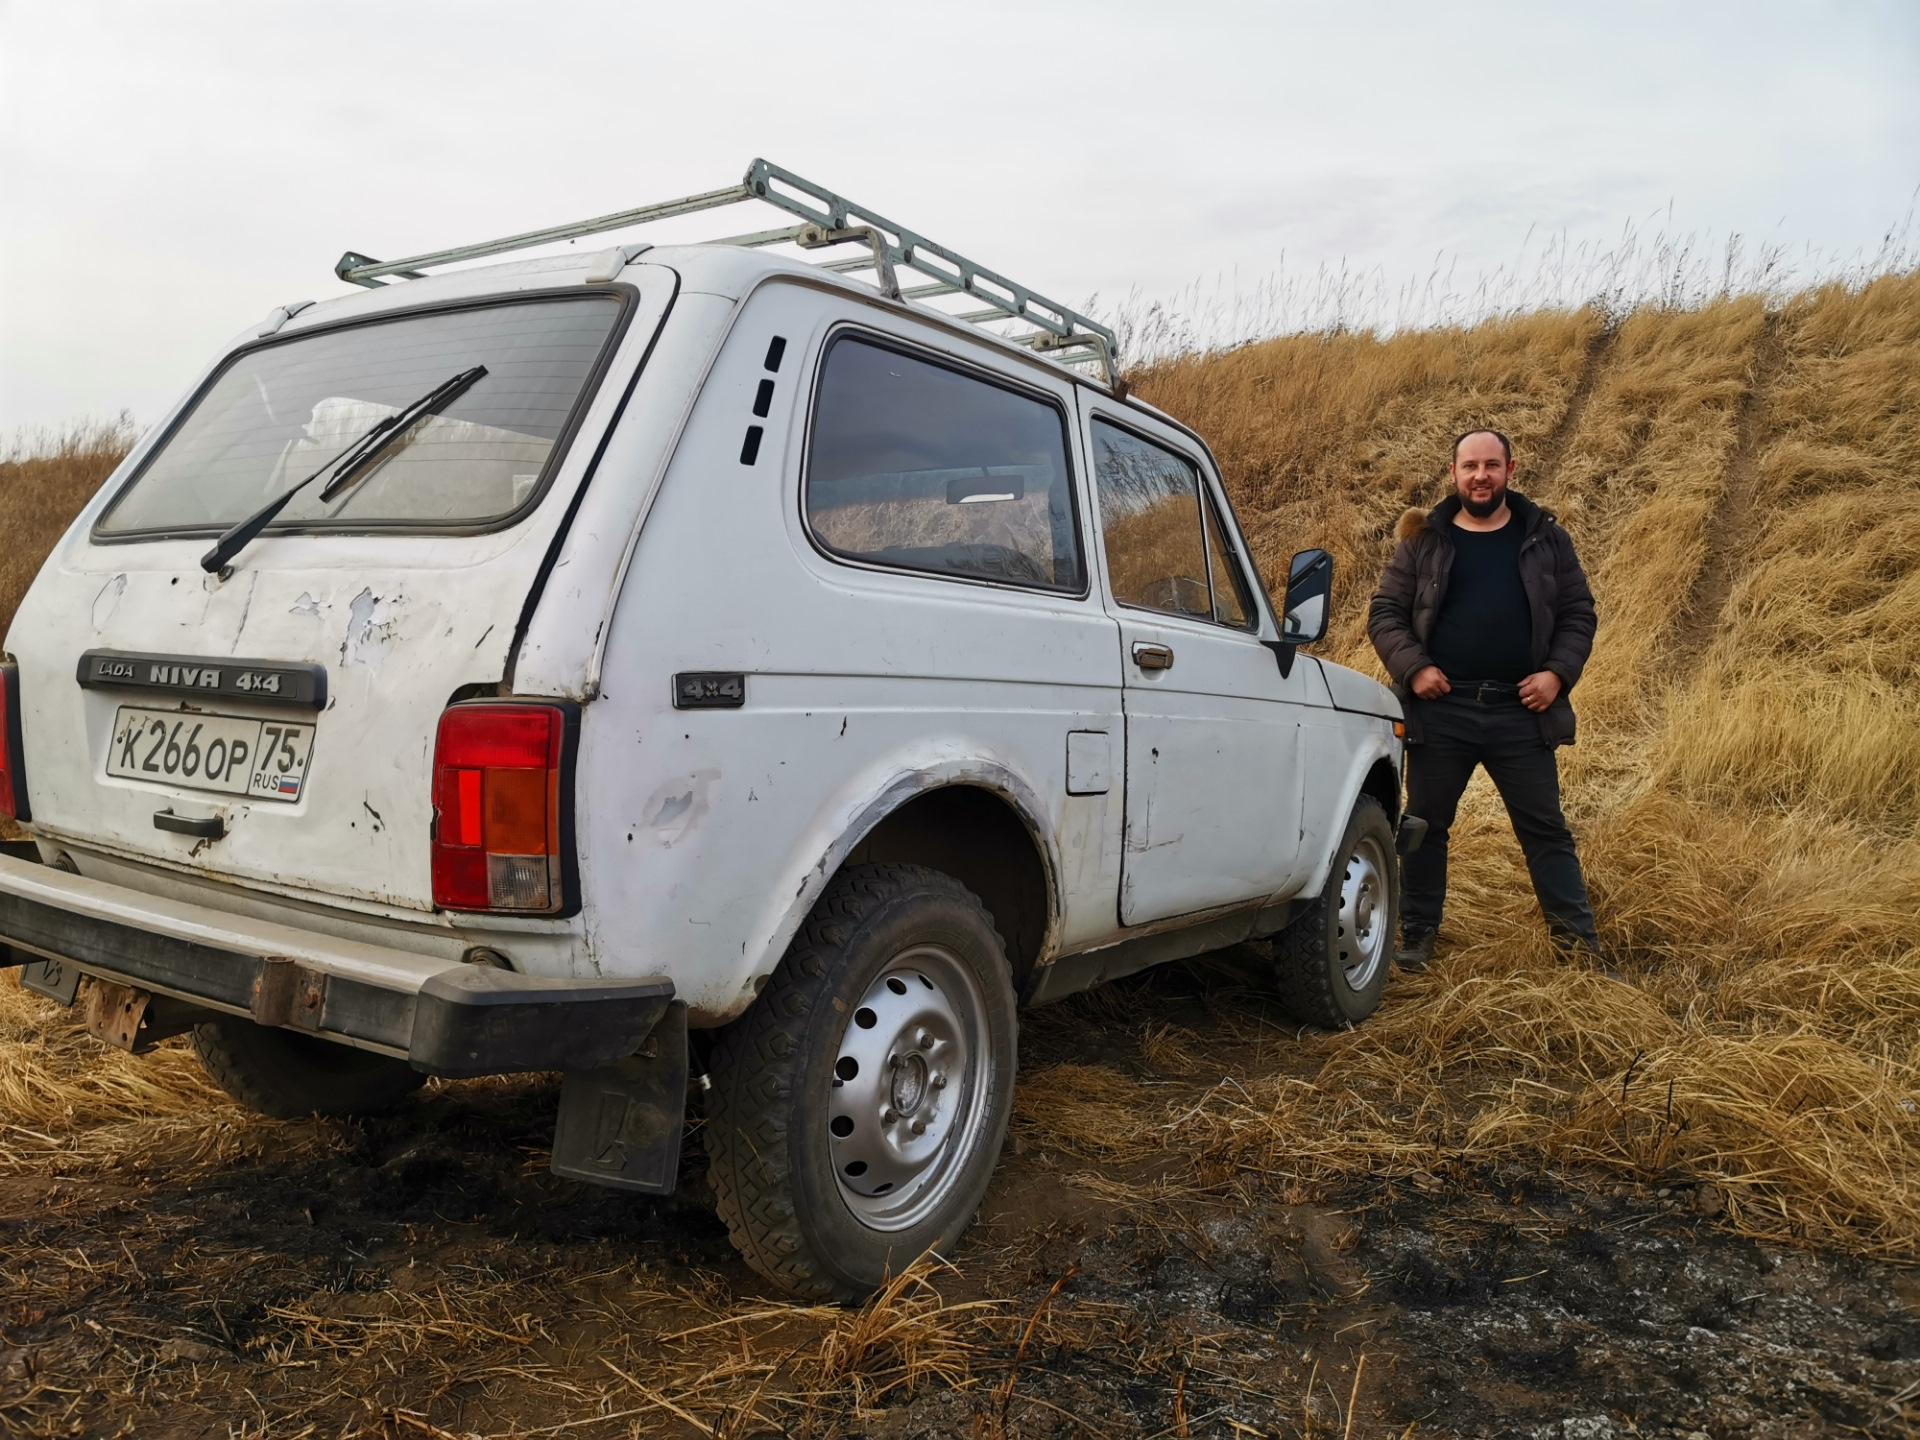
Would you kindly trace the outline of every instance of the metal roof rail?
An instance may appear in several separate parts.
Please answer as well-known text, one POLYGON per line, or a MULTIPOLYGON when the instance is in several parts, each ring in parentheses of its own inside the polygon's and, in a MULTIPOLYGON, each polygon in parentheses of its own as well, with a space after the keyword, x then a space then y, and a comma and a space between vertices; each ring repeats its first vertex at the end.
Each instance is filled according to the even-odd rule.
POLYGON ((894 300, 924 300, 959 295, 978 302, 983 308, 942 315, 984 327, 1005 322, 1034 327, 1026 333, 990 332, 1066 366, 1097 364, 1109 388, 1119 389, 1117 337, 1111 329, 857 204, 765 160, 755 158, 739 185, 567 224, 385 262, 349 250, 334 267, 339 279, 374 288, 396 279, 421 279, 426 269, 562 241, 753 200, 766 202, 801 219, 798 225, 725 237, 712 243, 756 248, 789 242, 806 251, 859 242, 868 252, 857 258, 827 262, 821 268, 846 274, 869 270, 882 294, 894 300), (915 272, 932 283, 902 287, 898 279, 902 270, 915 272))

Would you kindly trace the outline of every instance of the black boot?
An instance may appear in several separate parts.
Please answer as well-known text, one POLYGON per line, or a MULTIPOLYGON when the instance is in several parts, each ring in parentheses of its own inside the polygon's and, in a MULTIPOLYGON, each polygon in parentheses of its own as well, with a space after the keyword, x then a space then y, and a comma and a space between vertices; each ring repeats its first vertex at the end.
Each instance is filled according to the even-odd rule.
POLYGON ((1550 943, 1561 958, 1569 960, 1585 960, 1598 974, 1615 979, 1624 979, 1616 965, 1614 956, 1595 936, 1583 935, 1558 927, 1550 927, 1549 933, 1550 943))
POLYGON ((1395 962, 1403 973, 1420 973, 1426 969, 1433 955, 1437 937, 1436 929, 1402 926, 1401 946, 1395 952, 1395 962))

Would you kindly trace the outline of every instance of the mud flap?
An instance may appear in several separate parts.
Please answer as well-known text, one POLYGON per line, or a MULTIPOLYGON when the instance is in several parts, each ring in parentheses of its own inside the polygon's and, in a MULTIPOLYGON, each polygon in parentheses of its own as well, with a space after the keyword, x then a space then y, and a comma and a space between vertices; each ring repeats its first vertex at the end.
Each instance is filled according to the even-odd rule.
POLYGON ((681 1150, 689 1073, 686 1004, 674 1002, 635 1054, 604 1068, 565 1073, 550 1165, 556 1175, 620 1189, 663 1195, 674 1192, 681 1150))
POLYGON ((1430 824, 1424 819, 1410 814, 1402 815, 1396 836, 1396 849, 1398 854, 1405 856, 1418 850, 1426 837, 1430 824))

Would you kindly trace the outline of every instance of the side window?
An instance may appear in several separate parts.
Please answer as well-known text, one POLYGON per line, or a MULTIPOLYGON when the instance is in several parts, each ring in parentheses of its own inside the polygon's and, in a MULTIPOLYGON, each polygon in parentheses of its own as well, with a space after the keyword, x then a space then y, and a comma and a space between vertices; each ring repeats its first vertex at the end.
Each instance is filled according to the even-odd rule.
POLYGON ((1212 604, 1202 532, 1197 473, 1189 462, 1169 451, 1097 419, 1092 427, 1099 510, 1108 569, 1116 599, 1124 604, 1201 618, 1211 618, 1212 604))
POLYGON ((1257 624, 1257 612, 1247 591, 1241 568, 1234 563, 1233 554, 1226 541, 1224 528, 1212 498, 1203 493, 1208 548, 1211 564, 1214 619, 1222 624, 1242 629, 1254 629, 1257 624))
POLYGON ((1104 547, 1115 597, 1120 603, 1251 629, 1256 624, 1254 607, 1225 543, 1223 530, 1192 463, 1180 455, 1096 418, 1092 427, 1096 479, 1104 547))
POLYGON ((1068 462, 1064 413, 1047 402, 859 337, 844 335, 832 342, 820 375, 804 490, 805 515, 818 542, 837 555, 919 571, 1071 591, 1081 590, 1083 571, 1068 462))

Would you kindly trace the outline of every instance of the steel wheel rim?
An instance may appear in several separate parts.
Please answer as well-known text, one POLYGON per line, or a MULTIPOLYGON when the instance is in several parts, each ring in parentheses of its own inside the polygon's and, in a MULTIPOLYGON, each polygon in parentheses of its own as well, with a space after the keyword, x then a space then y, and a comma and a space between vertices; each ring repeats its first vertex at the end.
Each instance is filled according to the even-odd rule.
POLYGON ((1336 921, 1336 959, 1348 988, 1357 994, 1366 991, 1384 966, 1391 925, 1389 877, 1385 852, 1375 837, 1363 836, 1348 857, 1340 890, 1339 911, 1336 921))
POLYGON ((829 1154, 842 1200, 861 1223, 878 1231, 909 1229, 937 1211, 963 1179, 984 1127, 992 1061, 986 1032, 984 995, 969 968, 944 947, 922 944, 893 957, 849 1014, 838 1041, 826 1122, 829 1154))

